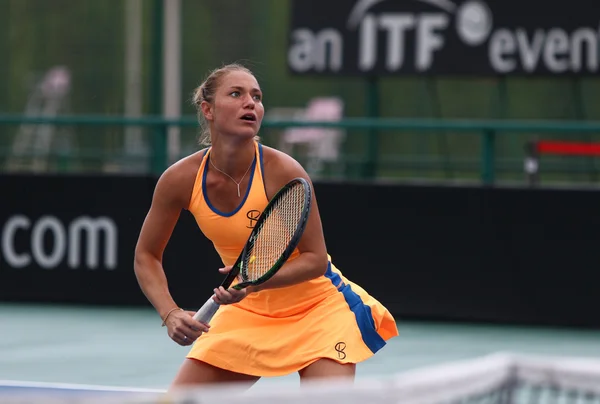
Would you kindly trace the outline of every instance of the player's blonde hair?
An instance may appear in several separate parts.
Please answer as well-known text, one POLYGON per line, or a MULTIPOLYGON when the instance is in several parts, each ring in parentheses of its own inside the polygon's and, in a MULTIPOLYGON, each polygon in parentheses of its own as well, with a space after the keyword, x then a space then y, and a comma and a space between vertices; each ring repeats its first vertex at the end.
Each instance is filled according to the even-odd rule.
MULTIPOLYGON (((201 103, 205 101, 211 104, 214 103, 216 91, 221 83, 223 77, 232 72, 237 71, 241 71, 254 76, 253 72, 246 67, 238 63, 231 63, 216 69, 209 73, 209 74, 202 84, 194 90, 192 101, 197 111, 197 115, 201 130, 199 142, 200 145, 208 146, 211 145, 211 135, 209 126, 205 118, 201 108, 201 103)), ((261 140, 257 135, 254 139, 261 140)))

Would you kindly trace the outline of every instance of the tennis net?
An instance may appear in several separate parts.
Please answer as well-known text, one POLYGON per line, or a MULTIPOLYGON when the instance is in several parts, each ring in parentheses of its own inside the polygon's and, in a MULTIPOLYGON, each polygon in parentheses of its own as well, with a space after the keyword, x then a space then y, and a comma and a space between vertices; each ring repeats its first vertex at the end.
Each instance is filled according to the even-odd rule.
POLYGON ((279 403, 288 404, 332 404, 336 403, 351 404, 434 404, 477 403, 520 404, 600 403, 600 360, 562 357, 539 357, 499 353, 480 358, 434 366, 379 378, 361 378, 351 384, 341 381, 316 382, 301 388, 286 382, 265 387, 243 390, 235 386, 225 386, 188 390, 170 394, 160 393, 99 395, 69 395, 67 399, 45 395, 42 401, 28 401, 23 398, 35 400, 34 394, 18 397, 0 397, 0 402, 12 404, 68 402, 75 404, 117 403, 132 404, 156 404, 160 403, 187 404, 246 404, 249 400, 263 404, 279 403))

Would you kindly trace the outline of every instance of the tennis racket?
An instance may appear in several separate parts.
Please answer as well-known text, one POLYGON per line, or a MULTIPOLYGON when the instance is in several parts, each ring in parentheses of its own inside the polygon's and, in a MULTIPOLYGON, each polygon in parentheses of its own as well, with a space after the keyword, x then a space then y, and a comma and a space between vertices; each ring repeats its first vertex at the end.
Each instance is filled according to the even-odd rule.
MULTIPOLYGON (((272 277, 284 264, 297 246, 301 238, 310 212, 312 191, 307 181, 302 178, 295 178, 280 189, 274 196, 265 208, 255 225, 240 255, 231 270, 220 285, 227 290, 238 276, 239 281, 233 288, 240 290, 251 285, 260 285, 272 277)), ((211 296, 194 316, 195 320, 208 324, 220 306, 211 296)))

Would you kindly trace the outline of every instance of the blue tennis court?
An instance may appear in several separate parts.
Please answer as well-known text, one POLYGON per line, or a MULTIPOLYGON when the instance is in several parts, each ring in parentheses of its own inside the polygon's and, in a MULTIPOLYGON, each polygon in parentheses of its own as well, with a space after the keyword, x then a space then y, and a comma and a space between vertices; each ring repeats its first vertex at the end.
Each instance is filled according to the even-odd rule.
MULTIPOLYGON (((0 307, 0 393, 42 391, 77 392, 82 390, 105 394, 123 389, 130 391, 161 391, 168 387, 188 349, 178 346, 168 338, 158 316, 150 308, 118 308, 12 304, 2 303, 0 307)), ((488 325, 413 322, 399 321, 400 336, 394 339, 374 357, 358 367, 357 378, 381 377, 426 366, 479 357, 497 352, 502 352, 587 358, 600 358, 600 330, 566 329, 488 325)), ((260 380, 257 387, 272 383, 298 380, 296 374, 284 377, 260 380)))

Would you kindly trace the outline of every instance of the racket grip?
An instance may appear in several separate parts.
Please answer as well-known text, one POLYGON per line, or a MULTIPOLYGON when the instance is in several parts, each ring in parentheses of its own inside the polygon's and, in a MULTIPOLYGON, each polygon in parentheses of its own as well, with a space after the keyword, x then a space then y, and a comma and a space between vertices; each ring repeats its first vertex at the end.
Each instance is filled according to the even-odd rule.
POLYGON ((196 320, 203 323, 208 324, 214 315, 217 311, 219 309, 220 305, 215 302, 211 296, 206 302, 196 313, 193 317, 196 320))

